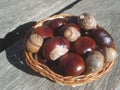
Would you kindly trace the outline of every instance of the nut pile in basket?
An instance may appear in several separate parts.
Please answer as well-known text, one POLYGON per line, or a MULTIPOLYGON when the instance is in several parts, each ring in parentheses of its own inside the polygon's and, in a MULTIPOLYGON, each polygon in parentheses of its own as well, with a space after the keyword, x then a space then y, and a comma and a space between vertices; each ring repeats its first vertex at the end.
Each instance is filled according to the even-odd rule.
POLYGON ((70 16, 62 18, 54 18, 54 19, 43 22, 42 25, 35 28, 31 31, 27 37, 26 41, 25 46, 28 52, 32 53, 33 57, 39 62, 47 66, 53 71, 63 76, 77 76, 92 73, 98 73, 103 69, 107 62, 108 63, 113 62, 117 57, 117 53, 115 49, 113 39, 111 35, 103 28, 97 24, 97 22, 93 16, 88 13, 84 13, 79 16, 70 16))

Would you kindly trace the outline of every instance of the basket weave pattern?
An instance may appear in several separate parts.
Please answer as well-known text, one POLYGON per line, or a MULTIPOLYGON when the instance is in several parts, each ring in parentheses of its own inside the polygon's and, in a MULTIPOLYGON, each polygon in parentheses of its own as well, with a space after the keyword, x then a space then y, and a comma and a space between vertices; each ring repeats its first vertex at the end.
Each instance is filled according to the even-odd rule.
MULTIPOLYGON (((49 68, 49 67, 45 65, 34 59, 32 53, 28 52, 25 48, 24 50, 26 59, 26 61, 29 66, 30 67, 34 70, 39 73, 43 76, 50 79, 51 80, 63 85, 77 86, 88 83, 92 81, 96 80, 102 77, 109 71, 110 71, 115 62, 115 60, 111 61, 113 62, 105 63, 103 70, 98 73, 93 74, 93 73, 85 75, 75 76, 63 76, 59 74, 56 73, 50 69, 49 68)), ((45 19, 38 22, 33 28, 34 29, 40 26, 42 26, 45 21, 51 20, 57 18, 63 18, 67 16, 73 16, 69 14, 61 14, 59 15, 55 15, 51 17, 49 17, 45 19)), ((25 36, 25 41, 26 43, 26 39, 27 39, 25 36)), ((114 45, 113 46, 114 48, 114 45)))

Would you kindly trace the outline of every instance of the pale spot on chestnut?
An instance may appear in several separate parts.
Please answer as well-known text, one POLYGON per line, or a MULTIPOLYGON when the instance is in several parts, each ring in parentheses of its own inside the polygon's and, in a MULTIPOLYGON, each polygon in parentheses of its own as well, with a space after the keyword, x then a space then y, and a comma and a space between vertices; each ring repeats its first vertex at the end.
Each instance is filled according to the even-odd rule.
POLYGON ((43 39, 40 35, 36 34, 31 34, 29 38, 27 39, 26 46, 27 50, 32 53, 37 53, 42 45, 43 43, 43 39))
POLYGON ((69 51, 66 46, 62 45, 56 45, 56 46, 52 51, 50 54, 50 58, 53 60, 56 60, 57 59, 69 51))
POLYGON ((102 53, 98 51, 94 51, 90 53, 86 59, 87 69, 87 70, 92 73, 96 73, 100 72, 103 68, 104 64, 104 57, 102 53))
POLYGON ((84 29, 87 30, 95 29, 97 26, 97 22, 93 16, 88 13, 83 13, 83 14, 79 16, 78 23, 79 26, 84 29))
POLYGON ((84 19, 86 17, 84 15, 80 15, 80 19, 84 19))
POLYGON ((115 60, 116 60, 118 55, 116 50, 112 48, 105 48, 104 50, 105 62, 111 62, 115 60))
POLYGON ((64 36, 68 41, 73 42, 77 40, 81 35, 79 31, 78 32, 77 28, 73 27, 69 27, 65 30, 64 35, 64 36))

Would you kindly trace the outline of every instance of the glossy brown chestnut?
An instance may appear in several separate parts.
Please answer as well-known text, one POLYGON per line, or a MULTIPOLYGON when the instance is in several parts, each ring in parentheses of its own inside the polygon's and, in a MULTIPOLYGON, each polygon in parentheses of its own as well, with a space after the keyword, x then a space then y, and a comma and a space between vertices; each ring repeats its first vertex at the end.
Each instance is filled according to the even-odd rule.
POLYGON ((59 28, 60 27, 66 24, 66 21, 62 18, 56 18, 58 19, 51 20, 49 26, 50 27, 53 29, 59 28))
POLYGON ((66 54, 60 58, 59 63, 60 70, 62 71, 64 75, 69 76, 76 76, 82 74, 85 70, 86 66, 83 59, 82 58, 82 57, 74 53, 68 53, 66 54))
POLYGON ((106 31, 102 28, 98 27, 97 29, 89 31, 88 33, 88 37, 89 36, 94 39, 96 43, 100 48, 111 47, 113 43, 113 39, 111 35, 106 31))
POLYGON ((35 33, 39 34, 42 38, 50 38, 54 37, 53 32, 54 31, 50 28, 45 26, 40 26, 42 27, 38 27, 35 31, 35 33))
POLYGON ((48 61, 48 59, 46 63, 49 68, 56 73, 61 74, 62 74, 59 68, 59 60, 52 61, 48 61))
POLYGON ((47 65, 47 61, 44 57, 42 53, 42 48, 44 47, 41 47, 41 48, 37 54, 36 56, 35 54, 35 58, 41 63, 45 65, 47 65))
POLYGON ((96 47, 96 45, 95 41, 91 38, 86 36, 84 36, 80 37, 77 41, 75 41, 73 48, 74 47, 75 52, 79 54, 80 55, 82 55, 88 52, 89 52, 93 51, 96 47))
POLYGON ((67 22, 69 23, 73 23, 77 24, 77 22, 79 17, 77 16, 71 16, 67 18, 67 22))
POLYGON ((78 25, 74 23, 69 23, 65 25, 60 29, 63 30, 64 30, 69 27, 74 27, 80 32, 81 31, 78 25))
MULTIPOLYGON (((55 35, 58 36, 63 36, 64 38, 64 34, 65 30, 69 29, 69 28, 73 27, 71 28, 74 29, 73 31, 80 32, 81 31, 78 25, 77 25, 73 23, 69 23, 56 30, 55 31, 55 35)), ((75 33, 73 32, 70 34, 75 33)), ((71 31, 72 30, 70 30, 70 31, 71 31)), ((69 30, 68 30, 68 31, 69 31, 69 30)))
POLYGON ((46 65, 46 60, 42 58, 38 58, 38 61, 43 64, 46 65))
POLYGON ((70 46, 69 42, 62 37, 55 37, 46 41, 43 47, 43 56, 48 60, 56 60, 63 55, 69 51, 70 46))

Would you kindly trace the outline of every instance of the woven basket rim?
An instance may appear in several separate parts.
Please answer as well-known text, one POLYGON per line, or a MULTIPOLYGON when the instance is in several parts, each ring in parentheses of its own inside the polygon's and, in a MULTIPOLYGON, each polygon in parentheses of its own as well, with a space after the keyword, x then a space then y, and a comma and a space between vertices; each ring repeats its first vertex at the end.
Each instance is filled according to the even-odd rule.
MULTIPOLYGON (((115 60, 111 61, 113 62, 106 63, 103 69, 103 70, 98 73, 93 74, 93 73, 87 75, 73 76, 63 76, 59 74, 56 73, 50 69, 49 68, 49 67, 41 63, 33 58, 32 53, 28 52, 26 49, 25 45, 27 37, 23 38, 25 39, 24 46, 25 59, 27 63, 29 66, 30 67, 35 71, 42 75, 43 76, 51 80, 63 85, 77 86, 85 84, 93 81, 98 79, 102 77, 109 71, 110 71, 113 66, 115 62, 115 60)), ((37 24, 32 27, 34 29, 38 27, 43 25, 44 22, 48 20, 52 20, 56 18, 63 18, 67 16, 73 16, 75 15, 67 14, 58 14, 60 15, 55 15, 44 19, 36 23, 37 24)), ((113 44, 113 48, 117 51, 115 47, 115 44, 113 44)))

